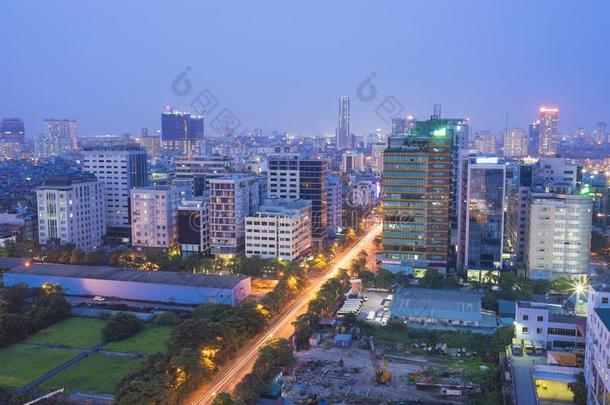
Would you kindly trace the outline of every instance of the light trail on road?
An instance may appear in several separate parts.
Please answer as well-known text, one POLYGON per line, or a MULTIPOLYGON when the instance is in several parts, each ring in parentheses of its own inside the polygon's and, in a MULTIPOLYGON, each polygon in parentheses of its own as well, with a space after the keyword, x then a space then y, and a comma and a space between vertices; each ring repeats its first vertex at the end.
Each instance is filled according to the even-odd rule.
POLYGON ((240 380, 240 376, 246 367, 250 368, 258 353, 258 351, 269 338, 276 337, 281 337, 288 338, 292 332, 292 323, 301 312, 305 312, 307 306, 313 294, 317 293, 325 282, 336 276, 340 268, 348 268, 351 262, 363 248, 381 233, 382 226, 378 224, 372 228, 348 251, 339 259, 337 259, 331 269, 317 281, 302 292, 300 296, 288 312, 276 320, 271 328, 267 331, 265 335, 260 337, 250 344, 253 344, 242 356, 234 360, 233 364, 220 370, 219 374, 214 378, 219 380, 197 399, 192 400, 189 404, 198 405, 204 405, 211 404, 217 393, 224 392, 230 392, 240 380), (279 333, 283 329, 290 330, 289 336, 283 336, 287 333, 279 333))

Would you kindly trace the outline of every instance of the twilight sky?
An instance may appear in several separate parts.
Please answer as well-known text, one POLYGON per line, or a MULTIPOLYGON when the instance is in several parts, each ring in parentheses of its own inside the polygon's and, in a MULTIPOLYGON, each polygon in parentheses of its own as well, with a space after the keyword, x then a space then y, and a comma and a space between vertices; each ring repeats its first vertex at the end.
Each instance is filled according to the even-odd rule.
POLYGON ((579 125, 591 129, 598 120, 610 121, 610 1, 514 0, 501 2, 485 0, 397 0, 369 1, 347 0, 270 1, 44 0, 2 0, 0 4, 0 117, 23 117, 29 137, 42 131, 42 120, 47 117, 78 119, 80 134, 139 132, 140 127, 159 128, 162 105, 187 106, 200 91, 208 89, 219 103, 210 113, 209 122, 225 107, 232 111, 245 127, 313 134, 332 133, 336 125, 339 95, 352 96, 352 131, 360 133, 389 128, 375 111, 388 95, 422 120, 430 115, 434 102, 442 102, 444 116, 471 117, 473 129, 504 129, 506 112, 511 126, 526 127, 536 116, 538 106, 545 103, 561 108, 560 132, 573 132, 579 125), (377 94, 371 102, 357 99, 357 86, 374 71, 377 94), (192 90, 182 97, 172 92, 172 80, 188 66, 192 90))

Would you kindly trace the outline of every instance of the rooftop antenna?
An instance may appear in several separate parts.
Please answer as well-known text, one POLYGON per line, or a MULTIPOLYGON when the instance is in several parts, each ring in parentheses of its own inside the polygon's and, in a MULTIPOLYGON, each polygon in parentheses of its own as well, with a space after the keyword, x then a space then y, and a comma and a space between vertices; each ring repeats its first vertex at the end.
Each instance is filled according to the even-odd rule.
POLYGON ((441 117, 441 103, 435 103, 433 109, 433 114, 432 119, 439 120, 441 117))

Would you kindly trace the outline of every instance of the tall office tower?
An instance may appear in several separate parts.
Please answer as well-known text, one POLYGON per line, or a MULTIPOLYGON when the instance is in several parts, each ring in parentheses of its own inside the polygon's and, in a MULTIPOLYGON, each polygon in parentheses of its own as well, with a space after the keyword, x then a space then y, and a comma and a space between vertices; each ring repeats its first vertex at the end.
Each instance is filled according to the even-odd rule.
POLYGON ((181 254, 185 256, 192 254, 196 254, 205 256, 209 254, 210 250, 210 240, 208 218, 208 212, 209 196, 201 196, 181 201, 178 207, 178 243, 180 244, 181 254))
POLYGON ((347 96, 342 96, 339 100, 338 123, 336 131, 336 143, 337 149, 343 149, 352 147, 351 137, 350 130, 350 117, 351 113, 350 108, 350 98, 347 96))
POLYGON ((480 131, 474 134, 474 138, 472 142, 472 147, 477 153, 484 154, 497 154, 497 140, 495 135, 489 131, 480 131))
POLYGON ((458 233, 460 242, 458 249, 458 271, 467 270, 501 270, 504 232, 504 211, 506 166, 495 157, 468 156, 461 166, 464 172, 462 177, 463 181, 461 194, 463 198, 459 203, 458 212, 459 210, 458 233))
POLYGON ((211 253, 217 255, 233 255, 244 250, 245 239, 245 218, 255 212, 259 206, 259 198, 258 177, 253 173, 236 173, 221 177, 210 179, 210 197, 208 211, 211 253))
POLYGON ((45 119, 44 133, 36 138, 35 143, 35 152, 38 157, 52 157, 78 149, 77 140, 77 124, 75 120, 63 119, 45 119))
POLYGON ((384 154, 383 184, 382 191, 383 213, 383 267, 393 272, 403 272, 420 276, 428 269, 435 269, 444 274, 449 264, 449 252, 451 228, 451 194, 456 191, 452 182, 458 154, 455 129, 463 120, 444 120, 434 116, 431 120, 418 122, 405 133, 394 133, 389 140, 389 145, 384 154))
POLYGON ((19 159, 21 155, 22 149, 22 144, 17 142, 9 141, 0 141, 0 161, 8 160, 13 159, 19 159))
POLYGON ((162 145, 164 149, 178 152, 185 156, 191 157, 202 153, 204 149, 204 120, 202 116, 176 111, 172 109, 168 112, 164 112, 161 117, 162 123, 162 145))
POLYGON ((339 232, 342 228, 342 183, 340 175, 328 173, 326 177, 327 179, 327 206, 328 228, 330 232, 334 234, 339 232))
POLYGON ((559 277, 578 278, 587 275, 589 262, 592 220, 592 198, 587 195, 573 195, 542 193, 532 193, 530 202, 529 221, 529 232, 527 233, 525 257, 528 277, 534 279, 545 279, 552 280, 559 277))
POLYGON ((194 196, 198 196, 202 195, 209 190, 209 183, 210 179, 224 176, 235 171, 234 159, 229 156, 214 155, 210 156, 206 156, 180 157, 175 160, 175 176, 174 183, 183 186, 191 188, 194 196))
POLYGON ((98 181, 93 175, 85 174, 46 179, 36 190, 38 210, 38 228, 39 244, 44 245, 57 245, 72 244, 85 251, 91 251, 101 246, 106 227, 105 193, 104 184, 98 181))
POLYGON ((557 108, 553 108, 542 106, 539 111, 540 126, 539 147, 539 156, 554 156, 557 154, 558 134, 558 125, 559 111, 557 108))
POLYGON ((300 198, 300 158, 298 154, 294 153, 276 153, 268 156, 267 196, 271 198, 292 199, 296 199, 300 198))
POLYGON ((247 257, 257 256, 267 259, 274 258, 291 261, 301 257, 310 252, 312 243, 311 230, 311 201, 304 200, 272 199, 267 199, 254 214, 246 217, 246 227, 245 250, 247 257))
POLYGON ((506 236, 508 240, 508 249, 513 267, 519 269, 524 269, 525 242, 528 230, 529 204, 531 192, 534 180, 534 166, 529 164, 519 164, 516 168, 516 174, 511 182, 506 183, 508 187, 507 208, 507 217, 506 236))
POLYGON ((525 131, 519 128, 513 128, 506 131, 504 136, 503 145, 503 156, 506 158, 517 158, 526 157, 528 154, 528 148, 529 138, 525 131))
POLYGON ((364 157, 363 153, 352 151, 345 151, 342 155, 342 160, 341 171, 344 173, 350 173, 356 171, 363 172, 365 167, 364 164, 364 157))
POLYGON ((530 123, 528 127, 528 135, 529 139, 528 146, 528 156, 539 156, 540 139, 541 127, 541 121, 537 119, 537 121, 530 123))
POLYGON ((131 217, 132 221, 131 234, 132 247, 146 247, 168 249, 177 244, 178 238, 177 214, 183 191, 178 187, 167 185, 158 185, 131 189, 131 217))
POLYGON ((535 184, 540 187, 546 192, 552 192, 568 194, 576 194, 580 192, 582 185, 582 166, 571 162, 563 158, 546 157, 541 157, 538 162, 535 173, 535 184))
POLYGON ((383 152, 387 147, 387 143, 374 143, 371 148, 372 148, 372 169, 373 173, 377 174, 381 174, 383 171, 383 152))
POLYGON ((25 139, 25 130, 23 121, 19 118, 3 118, 0 124, 0 142, 12 142, 20 144, 23 144, 25 139))
POLYGON ((325 246, 328 240, 327 194, 327 180, 326 176, 328 172, 327 161, 313 158, 300 159, 299 169, 300 185, 300 198, 311 201, 312 205, 312 238, 314 250, 322 250, 325 246))
POLYGON ((105 203, 106 211, 107 236, 120 243, 129 243, 131 235, 130 194, 131 189, 147 186, 147 156, 145 151, 140 147, 129 145, 116 145, 112 146, 84 147, 83 152, 83 171, 94 174, 100 182, 105 185, 106 197, 105 203))
POLYGON ((594 131, 593 132, 593 142, 599 144, 610 143, 608 139, 607 125, 603 122, 598 122, 595 127, 594 131))

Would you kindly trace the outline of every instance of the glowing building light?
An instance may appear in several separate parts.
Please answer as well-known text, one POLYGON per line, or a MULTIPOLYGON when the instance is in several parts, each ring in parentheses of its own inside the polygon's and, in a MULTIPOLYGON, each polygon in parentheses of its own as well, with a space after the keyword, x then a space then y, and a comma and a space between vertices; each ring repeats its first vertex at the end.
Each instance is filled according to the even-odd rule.
POLYGON ((432 135, 435 136, 446 136, 446 128, 445 127, 438 129, 434 130, 432 135))

